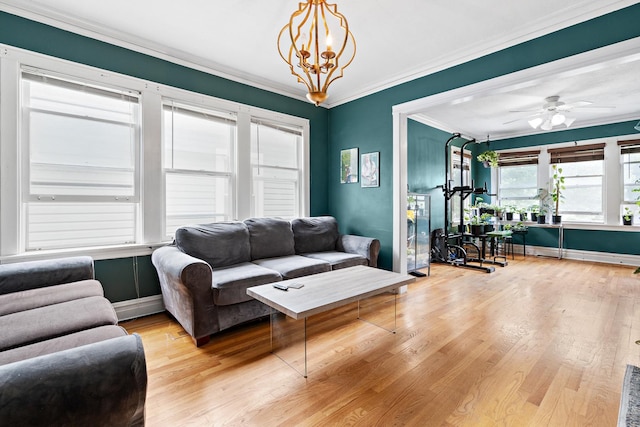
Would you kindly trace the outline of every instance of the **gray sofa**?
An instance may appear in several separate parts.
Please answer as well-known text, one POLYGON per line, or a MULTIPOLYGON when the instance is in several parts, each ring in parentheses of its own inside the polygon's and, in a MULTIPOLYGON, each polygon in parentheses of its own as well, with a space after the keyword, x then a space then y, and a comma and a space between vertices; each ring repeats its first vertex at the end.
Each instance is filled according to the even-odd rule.
POLYGON ((111 303, 104 297, 101 284, 95 280, 93 260, 89 257, 74 257, 57 260, 39 261, 0 265, 0 390, 0 425, 13 426, 143 426, 147 384, 146 363, 142 343, 139 336, 129 334, 117 324, 117 318, 111 303))
POLYGON ((291 221, 275 218, 254 218, 243 221, 213 223, 182 227, 177 230, 174 244, 156 249, 152 255, 152 261, 158 273, 165 307, 193 338, 198 347, 209 341, 210 335, 238 324, 269 315, 269 307, 248 296, 246 292, 248 287, 359 265, 376 267, 380 244, 377 239, 352 235, 340 235, 335 218, 328 216, 317 217, 298 218, 291 221))

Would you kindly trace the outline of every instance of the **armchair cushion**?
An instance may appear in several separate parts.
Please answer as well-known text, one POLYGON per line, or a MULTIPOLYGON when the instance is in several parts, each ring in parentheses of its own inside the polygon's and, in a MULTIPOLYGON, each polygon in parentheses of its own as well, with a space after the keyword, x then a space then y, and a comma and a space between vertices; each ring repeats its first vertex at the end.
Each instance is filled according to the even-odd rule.
POLYGON ((115 312, 109 301, 103 297, 93 296, 85 298, 64 302, 52 305, 0 316, 0 350, 5 350, 79 331, 106 325, 116 325, 118 320, 115 312))
POLYGON ((4 351, 0 352, 0 365, 6 364, 44 355, 51 354, 61 351, 109 339, 128 335, 126 331, 122 327, 114 325, 106 325, 69 334, 4 351))
POLYGON ((91 279, 70 283, 16 292, 4 295, 0 295, 0 316, 55 304, 63 302, 93 296, 104 296, 102 285, 97 280, 91 279))
POLYGON ((315 217, 298 218, 291 221, 291 225, 294 235, 296 253, 302 254, 335 250, 339 234, 337 221, 332 216, 315 217))
POLYGON ((241 222, 221 222, 217 223, 205 224, 181 227, 176 231, 175 240, 177 247, 185 253, 208 263, 213 268, 222 267, 251 261, 251 250, 249 244, 249 233, 245 224, 241 222))
POLYGON ((267 258, 281 257, 295 254, 294 243, 294 238, 290 222, 286 220, 277 218, 252 218, 244 221, 249 231, 251 250, 251 260, 257 260, 267 258))

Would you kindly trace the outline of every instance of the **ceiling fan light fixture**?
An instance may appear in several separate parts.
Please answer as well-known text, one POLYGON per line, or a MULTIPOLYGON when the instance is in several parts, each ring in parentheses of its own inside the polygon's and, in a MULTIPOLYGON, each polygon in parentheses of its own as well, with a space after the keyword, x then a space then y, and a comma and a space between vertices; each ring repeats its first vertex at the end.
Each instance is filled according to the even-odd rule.
POLYGON ((545 131, 550 130, 553 128, 552 120, 549 118, 548 118, 541 124, 540 128, 545 131))
POLYGON ((537 117, 528 121, 529 125, 534 129, 536 129, 542 124, 543 120, 541 117, 537 117))
POLYGON ((564 123, 566 119, 565 115, 564 115, 560 113, 556 113, 552 116, 551 121, 552 126, 557 126, 564 123))

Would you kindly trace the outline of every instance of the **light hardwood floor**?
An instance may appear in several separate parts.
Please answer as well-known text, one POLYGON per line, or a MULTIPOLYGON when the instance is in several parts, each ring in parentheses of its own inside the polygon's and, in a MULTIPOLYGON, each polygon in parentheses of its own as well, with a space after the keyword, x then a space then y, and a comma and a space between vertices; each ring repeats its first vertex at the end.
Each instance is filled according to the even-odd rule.
POLYGON ((209 344, 197 349, 179 325, 164 313, 123 323, 127 331, 140 333, 145 347, 149 382, 146 409, 147 426, 402 426, 615 426, 626 363, 640 365, 640 300, 640 278, 628 267, 531 256, 510 261, 510 265, 491 274, 434 264, 431 277, 416 280, 398 299, 398 329, 396 335, 355 319, 355 304, 309 318, 309 376, 305 379, 270 353, 268 321, 248 324, 214 336, 209 344))

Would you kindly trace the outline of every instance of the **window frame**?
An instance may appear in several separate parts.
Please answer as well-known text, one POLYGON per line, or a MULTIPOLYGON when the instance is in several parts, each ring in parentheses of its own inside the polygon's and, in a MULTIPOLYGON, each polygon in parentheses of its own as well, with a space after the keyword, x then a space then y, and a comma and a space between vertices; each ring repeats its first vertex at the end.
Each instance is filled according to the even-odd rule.
MULTIPOLYGON (((24 252, 30 252, 40 250, 33 247, 33 243, 29 241, 30 231, 32 224, 28 219, 30 210, 38 205, 56 204, 64 206, 79 204, 87 206, 113 204, 131 204, 133 233, 131 237, 134 244, 140 241, 140 210, 141 154, 141 92, 93 82, 73 76, 67 76, 47 70, 35 70, 27 66, 21 66, 19 73, 20 110, 18 114, 20 123, 19 149, 21 153, 21 176, 19 183, 21 198, 21 220, 19 248, 24 252), (30 135, 32 112, 87 121, 117 124, 116 121, 87 117, 76 114, 36 108, 27 103, 27 85, 32 82, 46 84, 50 86, 92 92, 105 97, 120 97, 134 100, 135 110, 131 113, 135 122, 128 125, 133 129, 131 151, 133 156, 132 163, 132 193, 92 195, 86 194, 55 194, 34 192, 32 186, 32 140, 30 135)), ((64 240, 55 248, 49 250, 58 250, 77 247, 72 243, 64 240)), ((118 242, 107 245, 127 244, 127 242, 118 242)))
POLYGON ((228 179, 228 192, 231 199, 224 220, 227 221, 236 217, 236 203, 235 203, 237 172, 237 148, 238 144, 237 117, 233 112, 228 111, 217 108, 191 105, 172 98, 164 97, 162 104, 162 173, 163 187, 165 191, 162 209, 163 214, 162 221, 164 233, 164 240, 172 240, 174 237, 174 233, 169 233, 167 227, 167 176, 171 175, 184 177, 191 176, 204 177, 202 176, 215 177, 222 177, 228 179), (230 148, 229 171, 204 170, 176 168, 167 168, 165 156, 166 151, 164 147, 165 139, 164 131, 166 128, 164 121, 166 108, 176 108, 180 110, 187 110, 191 113, 195 113, 210 114, 220 120, 234 123, 234 128, 230 148))

